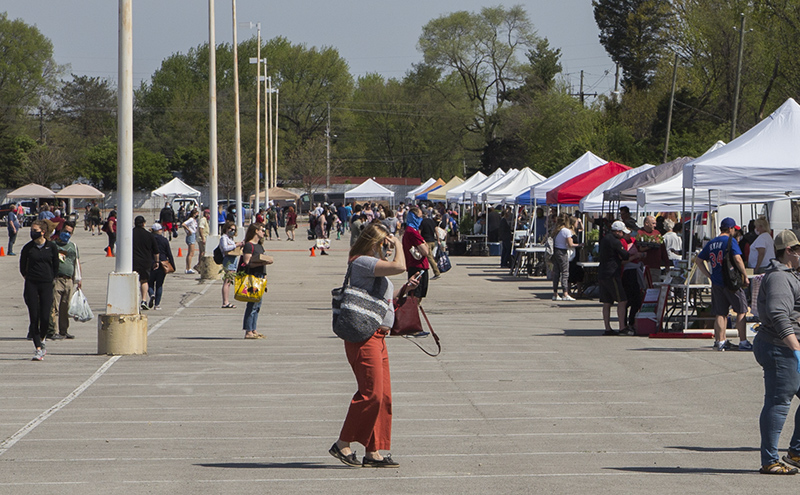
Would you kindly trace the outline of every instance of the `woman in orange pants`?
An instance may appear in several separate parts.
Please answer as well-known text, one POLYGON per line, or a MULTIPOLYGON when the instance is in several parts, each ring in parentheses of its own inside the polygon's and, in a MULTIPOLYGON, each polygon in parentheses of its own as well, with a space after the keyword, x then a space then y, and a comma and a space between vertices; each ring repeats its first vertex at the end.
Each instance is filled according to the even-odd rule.
MULTIPOLYGON (((391 306, 381 324, 368 339, 362 342, 344 342, 346 355, 356 378, 358 389, 353 397, 338 440, 328 452, 346 465, 357 467, 398 467, 398 463, 392 459, 390 454, 381 455, 380 450, 390 450, 392 413, 391 384, 388 355, 385 340, 395 320, 391 306), (350 442, 358 442, 365 446, 366 454, 360 462, 350 446, 350 442)), ((378 293, 390 300, 405 290, 414 290, 417 281, 412 280, 395 292, 388 276, 404 273, 406 268, 400 240, 392 236, 382 224, 371 224, 363 231, 350 251, 350 285, 372 291, 375 286, 376 278, 380 279, 378 293), (399 252, 393 261, 388 261, 389 256, 399 252)))

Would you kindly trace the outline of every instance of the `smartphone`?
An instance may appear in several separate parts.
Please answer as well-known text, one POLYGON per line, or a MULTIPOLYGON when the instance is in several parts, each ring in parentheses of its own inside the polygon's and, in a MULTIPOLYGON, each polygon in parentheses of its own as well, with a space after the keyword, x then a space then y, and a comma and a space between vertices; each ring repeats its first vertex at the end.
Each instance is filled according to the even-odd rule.
POLYGON ((416 275, 415 274, 412 278, 415 282, 419 282, 422 276, 423 272, 419 271, 416 275))

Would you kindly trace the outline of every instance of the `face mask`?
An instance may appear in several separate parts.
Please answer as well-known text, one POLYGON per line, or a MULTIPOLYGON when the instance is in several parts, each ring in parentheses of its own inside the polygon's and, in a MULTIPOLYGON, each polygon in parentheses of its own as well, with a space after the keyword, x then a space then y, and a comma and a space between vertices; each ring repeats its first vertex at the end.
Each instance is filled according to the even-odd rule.
POLYGON ((30 234, 30 236, 32 240, 36 240, 42 237, 43 233, 40 231, 31 231, 30 234))
POLYGON ((59 236, 60 241, 65 244, 69 241, 71 237, 71 233, 67 232, 61 232, 59 236))
POLYGON ((233 230, 229 230, 228 232, 228 236, 232 238, 235 236, 235 231, 233 230))

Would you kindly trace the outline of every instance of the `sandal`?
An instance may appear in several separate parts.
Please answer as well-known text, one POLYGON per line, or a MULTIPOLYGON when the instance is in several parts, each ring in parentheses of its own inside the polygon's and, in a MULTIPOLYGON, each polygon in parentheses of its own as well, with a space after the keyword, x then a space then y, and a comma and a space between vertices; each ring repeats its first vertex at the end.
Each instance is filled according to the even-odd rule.
POLYGON ((246 333, 244 337, 246 339, 257 339, 262 338, 253 333, 246 333))
POLYGON ((235 309, 236 307, 236 306, 230 303, 224 305, 222 305, 221 308, 226 309, 235 309))
POLYGON ((774 463, 773 463, 766 466, 762 466, 759 471, 761 474, 784 475, 794 475, 798 473, 798 469, 787 466, 779 461, 774 463))

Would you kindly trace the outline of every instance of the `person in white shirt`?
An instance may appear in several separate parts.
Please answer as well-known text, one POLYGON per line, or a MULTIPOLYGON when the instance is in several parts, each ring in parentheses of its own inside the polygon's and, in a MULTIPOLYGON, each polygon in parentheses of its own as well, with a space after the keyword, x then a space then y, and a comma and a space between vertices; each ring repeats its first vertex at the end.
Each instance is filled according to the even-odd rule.
POLYGON ((681 237, 673 231, 675 223, 671 220, 664 220, 664 226, 665 234, 662 236, 667 254, 668 258, 673 264, 673 266, 677 266, 678 261, 682 259, 683 242, 681 237))
POLYGON ((569 214, 564 213, 558 216, 556 226, 551 235, 554 242, 554 251, 552 256, 553 264, 553 301, 572 301, 576 300, 569 294, 569 249, 574 249, 579 246, 573 239, 577 223, 577 219, 569 214), (558 287, 560 281, 563 294, 558 295, 558 287))
POLYGON ((198 222, 197 221, 198 211, 194 208, 187 219, 182 224, 186 234, 187 254, 185 260, 185 274, 192 274, 196 273, 191 267, 191 262, 195 252, 197 241, 198 222))
POLYGON ((748 266, 754 269, 755 274, 763 273, 769 264, 771 259, 775 258, 774 242, 770 234, 770 226, 768 221, 765 217, 761 217, 755 220, 755 228, 758 235, 755 241, 751 244, 748 260, 748 266))

